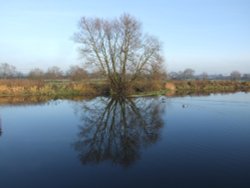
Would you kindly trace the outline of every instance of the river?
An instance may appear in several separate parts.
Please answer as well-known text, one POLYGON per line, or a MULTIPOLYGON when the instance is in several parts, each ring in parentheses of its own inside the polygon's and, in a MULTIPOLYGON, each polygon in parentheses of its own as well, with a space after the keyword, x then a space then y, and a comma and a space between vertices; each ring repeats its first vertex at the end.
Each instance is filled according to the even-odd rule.
POLYGON ((206 96, 164 97, 166 96, 128 99, 112 99, 101 97, 85 100, 53 100, 42 103, 4 104, 0 105, 0 186, 4 188, 34 188, 93 187, 184 187, 249 187, 250 183, 250 93, 239 92, 232 94, 213 94, 206 96))

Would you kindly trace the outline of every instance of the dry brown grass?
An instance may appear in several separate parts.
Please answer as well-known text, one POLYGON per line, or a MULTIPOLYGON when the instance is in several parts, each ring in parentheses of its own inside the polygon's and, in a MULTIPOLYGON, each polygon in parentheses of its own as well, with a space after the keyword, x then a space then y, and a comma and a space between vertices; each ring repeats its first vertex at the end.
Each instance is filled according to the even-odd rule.
POLYGON ((165 85, 165 88, 170 90, 174 90, 175 87, 176 89, 176 91, 181 92, 190 91, 209 92, 221 92, 232 91, 230 92, 239 91, 249 91, 250 89, 250 82, 229 81, 204 81, 198 80, 196 81, 173 81, 165 85))
POLYGON ((27 80, 0 80, 0 96, 66 96, 85 95, 89 96, 98 94, 94 87, 90 84, 86 82, 54 82, 53 81, 47 82, 43 81, 27 80))

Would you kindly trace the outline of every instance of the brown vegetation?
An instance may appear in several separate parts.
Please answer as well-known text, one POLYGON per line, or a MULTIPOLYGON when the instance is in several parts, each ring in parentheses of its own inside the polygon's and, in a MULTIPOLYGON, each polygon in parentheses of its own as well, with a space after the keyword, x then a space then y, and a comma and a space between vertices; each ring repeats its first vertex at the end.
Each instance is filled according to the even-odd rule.
MULTIPOLYGON (((28 97, 30 98, 34 97, 34 101, 47 100, 55 98, 69 98, 77 96, 81 96, 93 97, 103 95, 110 95, 110 87, 108 83, 104 80, 96 80, 96 79, 80 81, 58 80, 52 80, 48 81, 40 80, 30 80, 24 79, 22 80, 0 80, 0 97, 14 96, 19 98, 21 101, 28 97)), ((226 81, 173 81, 165 83, 165 80, 153 80, 144 78, 144 79, 137 80, 131 85, 129 93, 134 96, 135 95, 157 95, 162 94, 167 92, 168 95, 182 95, 194 93, 207 93, 245 91, 250 91, 250 82, 226 81)), ((3 100, 11 100, 7 98, 3 100)))
POLYGON ((206 93, 221 92, 226 92, 245 91, 250 91, 250 82, 229 81, 211 81, 205 80, 207 81, 198 80, 194 80, 192 81, 170 81, 172 82, 166 84, 166 89, 172 90, 176 90, 176 93, 181 93, 200 92, 206 93))
POLYGON ((175 91, 176 89, 176 87, 174 83, 170 83, 168 82, 165 84, 165 88, 168 90, 175 91))
POLYGON ((41 81, 33 80, 0 80, 0 96, 77 96, 81 95, 86 96, 94 96, 99 94, 98 89, 88 82, 79 82, 57 81, 45 81, 39 80, 41 81))

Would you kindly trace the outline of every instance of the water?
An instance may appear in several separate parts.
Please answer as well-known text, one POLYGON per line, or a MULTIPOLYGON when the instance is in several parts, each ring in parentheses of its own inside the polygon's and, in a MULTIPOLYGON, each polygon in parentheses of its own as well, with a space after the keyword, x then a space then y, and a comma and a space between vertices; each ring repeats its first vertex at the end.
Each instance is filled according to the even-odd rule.
POLYGON ((21 105, 0 105, 0 187, 7 188, 35 188, 92 187, 250 187, 250 94, 244 93, 235 94, 202 96, 190 97, 173 97, 139 98, 131 100, 111 100, 101 97, 90 100, 76 101, 64 100, 50 101, 45 103, 21 105))

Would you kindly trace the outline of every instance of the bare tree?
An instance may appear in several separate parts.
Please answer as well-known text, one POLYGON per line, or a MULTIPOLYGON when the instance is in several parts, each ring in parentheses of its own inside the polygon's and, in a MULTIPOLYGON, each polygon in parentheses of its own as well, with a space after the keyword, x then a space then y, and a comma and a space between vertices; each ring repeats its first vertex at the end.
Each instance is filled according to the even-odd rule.
POLYGON ((4 79, 8 78, 12 78, 17 76, 18 74, 17 70, 16 72, 16 67, 7 63, 1 63, 0 66, 0 78, 4 78, 4 79))
POLYGON ((79 31, 76 33, 74 38, 76 42, 80 44, 80 52, 86 63, 94 66, 103 72, 110 84, 111 93, 115 95, 125 94, 126 95, 129 90, 129 88, 132 84, 142 73, 146 73, 150 69, 152 64, 156 64, 159 59, 163 59, 161 53, 161 45, 157 38, 147 35, 142 34, 141 25, 135 18, 127 14, 123 14, 120 18, 110 20, 98 18, 87 18, 85 17, 81 18, 79 25, 79 31))
POLYGON ((175 80, 177 80, 179 78, 179 74, 177 72, 171 71, 173 72, 168 73, 168 79, 175 80))
POLYGON ((242 79, 245 81, 249 81, 250 79, 250 74, 249 73, 247 74, 243 74, 242 79))
POLYGON ((43 70, 42 70, 38 68, 35 68, 33 69, 29 72, 28 77, 32 79, 38 79, 39 80, 44 78, 44 74, 43 70))
POLYGON ((159 58, 156 62, 151 64, 151 67, 149 72, 150 78, 152 78, 154 80, 163 80, 163 81, 167 79, 167 74, 164 68, 164 60, 159 58))
POLYGON ((63 73, 61 69, 59 67, 55 66, 48 68, 47 72, 46 73, 46 77, 50 79, 58 79, 63 77, 63 73))
POLYGON ((194 77, 194 73, 196 72, 192 69, 188 68, 184 70, 182 74, 183 79, 193 79, 194 77))
POLYGON ((67 75, 71 78, 69 79, 75 80, 79 80, 84 79, 88 77, 88 72, 82 68, 76 65, 74 66, 70 66, 70 68, 67 73, 67 75))
POLYGON ((232 71, 230 75, 231 79, 234 80, 240 80, 241 76, 240 72, 238 71, 232 71))
POLYGON ((205 72, 203 72, 200 76, 202 80, 208 80, 208 74, 205 72))

